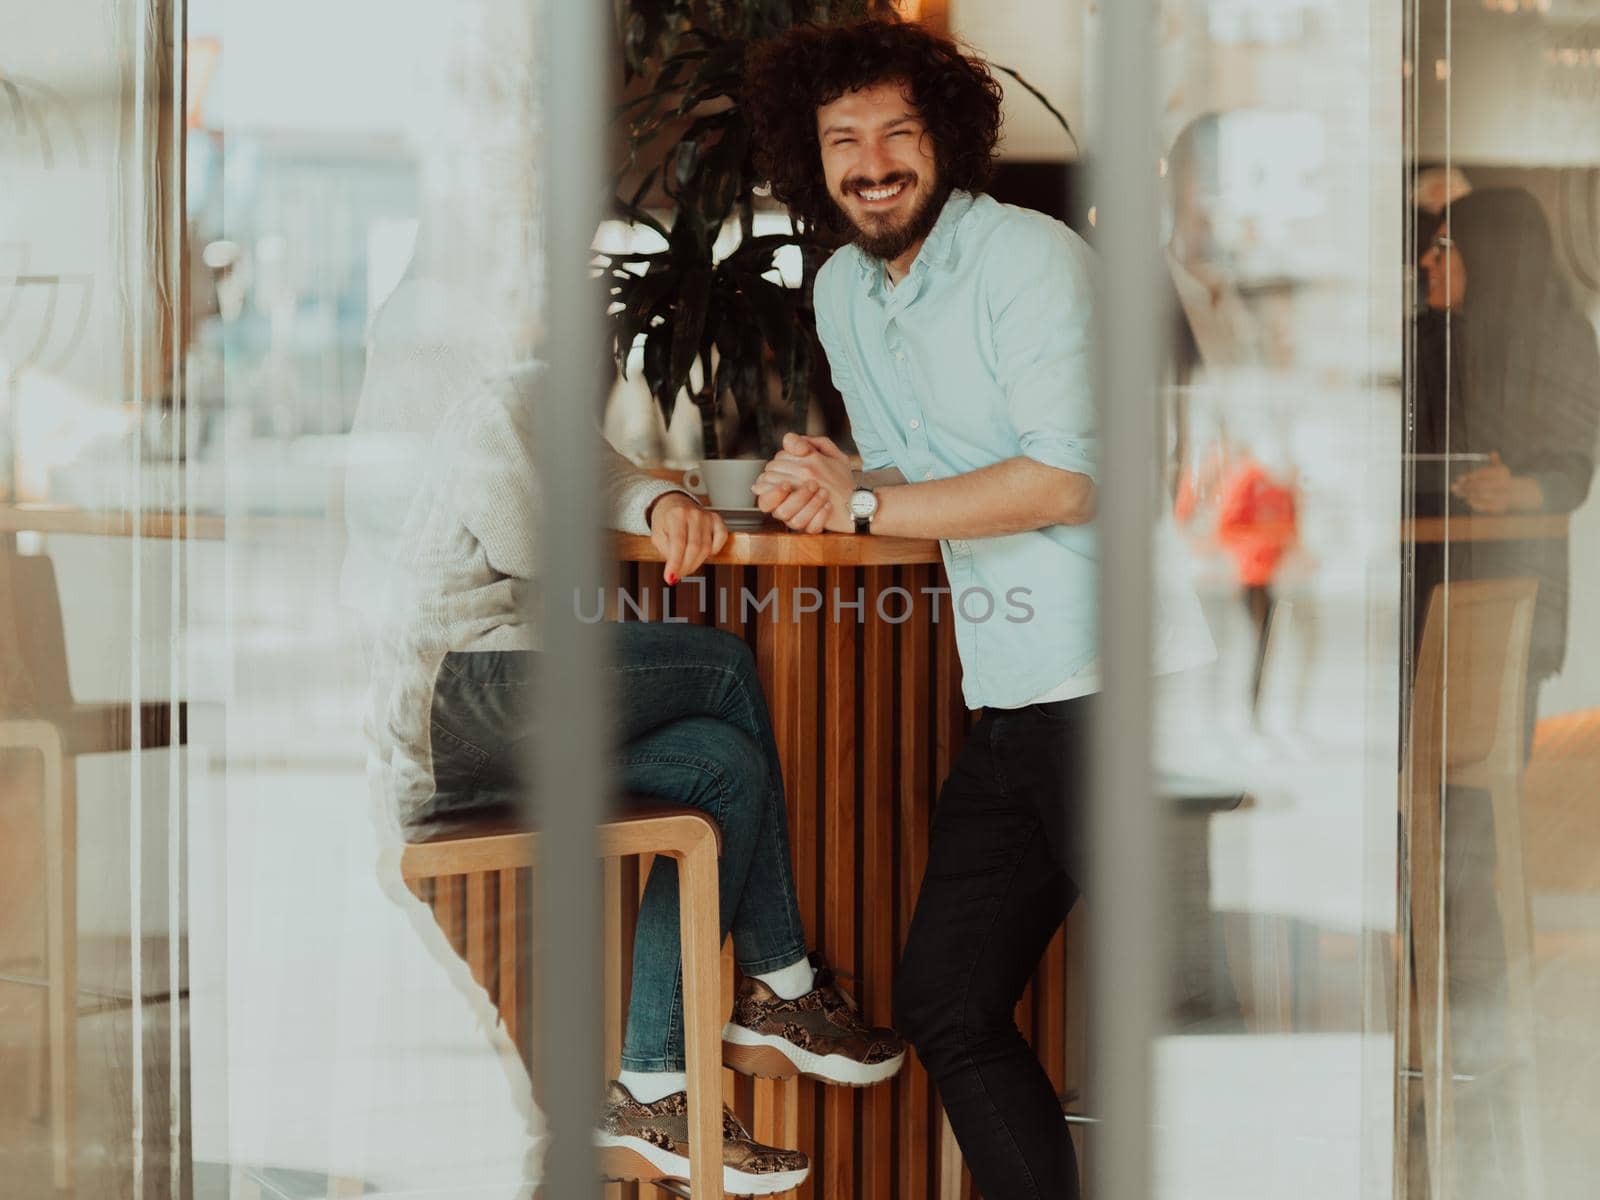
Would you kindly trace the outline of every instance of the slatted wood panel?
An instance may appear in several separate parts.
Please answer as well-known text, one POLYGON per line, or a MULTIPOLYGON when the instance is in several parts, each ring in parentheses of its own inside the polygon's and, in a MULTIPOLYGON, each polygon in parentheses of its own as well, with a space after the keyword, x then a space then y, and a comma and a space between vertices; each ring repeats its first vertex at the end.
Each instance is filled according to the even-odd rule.
MULTIPOLYGON (((942 705, 933 694, 930 681, 933 625, 927 603, 914 605, 910 617, 898 627, 897 769, 899 833, 896 862, 897 890, 896 951, 905 944, 926 861, 928 837, 937 780, 931 772, 942 705)), ((929 1196, 935 1172, 929 1170, 939 1128, 933 1113, 931 1084, 920 1062, 911 1057, 898 1080, 899 1106, 897 1161, 900 1196, 909 1197, 929 1196)), ((897 582, 902 592, 921 599, 920 586, 930 580, 928 568, 900 568, 897 582)))
MULTIPOLYGON (((861 636, 860 697, 861 712, 860 759, 862 785, 858 823, 862 869, 854 892, 861 910, 862 1000, 867 1018, 877 1025, 891 1025, 894 968, 900 943, 896 936, 895 847, 898 803, 894 790, 894 755, 884 749, 894 747, 897 693, 887 682, 894 678, 896 630, 873 603, 869 603, 861 636)), ((878 1087, 863 1095, 860 1148, 860 1195, 864 1197, 896 1196, 893 1148, 897 1087, 878 1087)), ((864 590, 871 599, 893 585, 893 568, 875 567, 864 571, 864 590)))
MULTIPOLYGON (((771 710, 786 785, 797 891, 811 941, 854 978, 846 983, 874 1024, 891 1023, 893 977, 925 866, 934 800, 973 719, 962 704, 950 598, 923 592, 945 584, 941 567, 923 564, 858 567, 717 565, 707 573, 707 587, 665 587, 660 563, 623 563, 619 585, 653 621, 668 615, 723 628, 751 644, 771 710), (754 612, 739 603, 740 589, 777 595, 778 607, 754 612), (822 610, 796 613, 793 596, 816 602, 807 587, 822 595, 822 610), (863 608, 850 608, 860 588, 863 608)), ((863 1092, 724 1076, 727 1100, 760 1139, 805 1149, 813 1157, 813 1177, 798 1194, 811 1200, 939 1200, 942 1180, 959 1173, 958 1195, 974 1197, 970 1180, 941 1134, 946 1126, 933 1087, 915 1057, 893 1084, 863 1092)), ((526 1047, 513 993, 525 973, 508 968, 517 920, 526 919, 527 879, 508 893, 505 874, 425 883, 419 890, 526 1047), (475 927, 485 911, 493 928, 485 934, 475 927)), ((1052 1079, 1065 1089, 1082 1084, 1081 1029, 1070 1038, 1062 1016, 1068 997, 1083 993, 1067 966, 1082 961, 1078 946, 1056 939, 1018 1012, 1020 1028, 1044 1051, 1052 1079)), ((646 861, 609 865, 606 874, 606 1071, 617 1071, 638 904, 650 864, 646 861)), ((606 1200, 653 1200, 633 1185, 610 1185, 606 1200)), ((732 986, 732 958, 725 955, 726 989, 732 986)), ((612 615, 634 620, 633 607, 612 615)))

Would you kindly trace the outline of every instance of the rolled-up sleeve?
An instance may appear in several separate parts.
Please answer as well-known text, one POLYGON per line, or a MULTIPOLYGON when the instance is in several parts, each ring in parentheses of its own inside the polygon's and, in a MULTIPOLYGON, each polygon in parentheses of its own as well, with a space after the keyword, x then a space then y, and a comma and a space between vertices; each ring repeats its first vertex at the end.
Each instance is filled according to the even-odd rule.
POLYGON ((992 321, 997 377, 1005 395, 1008 416, 1024 455, 1046 465, 1097 478, 1099 451, 1090 342, 1094 288, 1091 251, 1075 234, 1042 218, 1037 221, 1012 223, 997 232, 988 250, 985 289, 992 321))
POLYGON ((843 398, 850 421, 851 433, 858 452, 863 459, 863 471, 873 471, 897 465, 887 449, 874 424, 869 405, 862 394, 849 365, 848 353, 839 335, 832 310, 840 304, 835 289, 825 284, 825 275, 819 275, 814 295, 817 333, 827 359, 833 384, 843 398))

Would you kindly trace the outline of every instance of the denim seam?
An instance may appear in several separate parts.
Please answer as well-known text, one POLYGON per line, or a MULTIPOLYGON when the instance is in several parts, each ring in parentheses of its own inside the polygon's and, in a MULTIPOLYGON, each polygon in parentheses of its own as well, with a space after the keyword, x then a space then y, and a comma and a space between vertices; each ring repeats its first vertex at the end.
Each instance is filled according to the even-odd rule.
MULTIPOLYGON (((667 1044, 669 1048, 674 1042, 674 1035, 683 1032, 683 963, 680 951, 679 962, 674 981, 667 1025, 667 1044)), ((716 782, 718 798, 715 816, 719 829, 725 827, 728 808, 728 790, 725 778, 720 770, 695 767, 710 775, 716 782)), ((680 877, 679 884, 681 890, 682 882, 680 877)), ((687 759, 691 756, 679 756, 687 759)))
MULTIPOLYGON (((697 663, 694 668, 723 676, 732 681, 727 690, 739 693, 744 709, 744 719, 750 729, 758 730, 768 723, 761 721, 756 706, 746 693, 741 671, 709 663, 697 663)), ((633 664, 619 667, 616 672, 620 675, 630 675, 651 672, 676 672, 684 669, 682 664, 666 665, 633 664)), ((805 936, 803 929, 796 925, 794 906, 790 905, 785 915, 790 940, 804 946, 805 936)), ((779 856, 785 870, 788 889, 792 895, 795 891, 792 866, 787 855, 779 856)), ((755 737, 764 755, 768 748, 760 743, 760 737, 755 737)), ((778 782, 781 787, 781 773, 778 782)))
POLYGON ((625 766, 670 764, 690 767, 717 778, 719 791, 718 815, 726 813, 725 792, 721 779, 719 765, 712 760, 684 753, 653 751, 634 754, 624 751, 620 761, 625 766))
MULTIPOLYGON (((991 914, 990 934, 997 922, 1000 908, 1000 897, 1011 888, 1020 865, 1031 843, 1025 842, 1014 857, 1005 885, 996 895, 991 914)), ((958 1014, 963 1047, 969 1044, 967 1024, 967 1006, 972 980, 976 972, 975 960, 966 972, 958 1014)), ((1001 1123, 1019 1163, 1028 1175, 1033 1194, 1033 1200, 1041 1200, 1038 1183, 1021 1152, 1009 1127, 1001 1123)), ((976 1076, 985 1098, 997 1114, 999 1109, 990 1092, 982 1072, 971 1059, 969 1050, 964 1055, 967 1067, 976 1076)), ((1040 831, 1040 821, 1034 819, 1035 835, 1040 831)), ((989 934, 982 941, 987 942, 989 934)))
POLYGON ((749 976, 772 972, 808 960, 808 953, 802 941, 794 949, 747 964, 742 962, 737 963, 738 968, 744 975, 749 976))
POLYGON ((1003 771, 1003 763, 1004 757, 1001 746, 1001 720, 997 717, 991 727, 989 733, 989 749, 992 771, 998 791, 1002 798, 1009 799, 1009 786, 1003 771))
MULTIPOLYGON (((763 723, 759 719, 753 702, 743 694, 745 690, 742 685, 741 673, 730 668, 711 664, 700 663, 695 665, 695 669, 717 673, 734 681, 729 690, 740 693, 742 702, 745 709, 744 715, 747 725, 754 730, 760 728, 763 723)), ((683 664, 655 666, 642 664, 625 666, 618 668, 618 674, 629 675, 647 672, 665 672, 678 673, 685 669, 683 664)))
POLYGON ((666 1047, 669 1051, 674 1042, 674 1034, 683 1034, 686 1045, 686 1035, 683 1024, 683 966, 680 955, 679 965, 674 978, 672 997, 667 1021, 666 1047))
POLYGON ((430 734, 444 738, 459 748, 470 752, 475 758, 473 769, 469 782, 475 782, 484 765, 492 756, 487 750, 451 731, 430 717, 430 734))
MULTIPOLYGON (((725 778, 720 769, 711 761, 680 753, 651 752, 625 758, 631 766, 643 763, 658 764, 667 763, 688 767, 708 776, 716 783, 718 799, 714 815, 720 829, 724 823, 728 808, 728 790, 725 778)), ((680 950, 679 962, 674 981, 664 1037, 665 1047, 670 1048, 675 1028, 682 1023, 682 975, 683 967, 680 950)), ((631 1070, 683 1070, 683 1065, 659 1067, 644 1067, 632 1065, 641 1062, 673 1062, 670 1058, 642 1060, 628 1057, 625 1046, 621 1061, 631 1070)))
POLYGON ((686 1059, 674 1059, 667 1057, 641 1059, 623 1054, 620 1060, 620 1065, 623 1070, 642 1072, 680 1072, 686 1069, 686 1059))
MULTIPOLYGON (((797 891, 794 880, 792 864, 789 853, 775 855, 784 874, 781 881, 786 887, 790 901, 785 907, 785 920, 789 927, 788 931, 791 943, 801 946, 801 954, 805 953, 806 936, 803 927, 796 923, 797 911, 797 891)), ((780 839, 779 821, 786 822, 786 804, 779 803, 775 815, 774 824, 770 836, 775 843, 780 839)))
MULTIPOLYGON (((1046 711, 1046 704, 1029 704, 1028 708, 1040 722, 1049 727, 1069 728, 1088 718, 1076 711, 1061 715, 1046 711)), ((1081 699, 1088 699, 1088 696, 1049 703, 1070 705, 1081 699)))
POLYGON ((439 671, 447 673, 454 679, 469 686, 484 689, 501 689, 514 688, 527 689, 531 687, 532 683, 531 679, 514 680, 499 682, 487 681, 471 677, 456 670, 450 666, 447 660, 441 660, 439 671))
MULTIPOLYGON (((682 663, 658 666, 650 665, 628 665, 617 668, 618 675, 630 675, 648 672, 663 672, 678 673, 686 669, 682 663)), ((743 692, 739 673, 730 668, 706 663, 696 663, 694 669, 712 672, 734 680, 735 684, 730 690, 743 692)), ((752 728, 759 728, 762 724, 757 718, 754 706, 747 697, 743 697, 747 724, 752 728)))

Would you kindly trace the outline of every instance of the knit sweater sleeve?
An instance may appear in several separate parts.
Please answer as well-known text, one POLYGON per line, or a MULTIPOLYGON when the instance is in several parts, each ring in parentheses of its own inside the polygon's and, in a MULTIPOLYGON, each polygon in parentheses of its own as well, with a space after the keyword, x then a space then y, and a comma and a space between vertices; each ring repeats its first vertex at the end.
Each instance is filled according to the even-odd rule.
MULTIPOLYGON (((490 566, 498 573, 512 578, 531 579, 536 571, 542 519, 530 407, 525 389, 496 386, 470 405, 462 428, 449 490, 452 504, 468 532, 483 546, 490 566)), ((660 495, 684 489, 674 484, 654 479, 637 468, 601 439, 600 457, 602 496, 609 526, 627 533, 648 534, 645 512, 660 495)))
POLYGON ((673 492, 684 492, 682 486, 653 478, 637 468, 607 443, 603 443, 603 477, 608 517, 613 528, 626 533, 646 534, 650 532, 645 519, 650 505, 661 496, 673 492))

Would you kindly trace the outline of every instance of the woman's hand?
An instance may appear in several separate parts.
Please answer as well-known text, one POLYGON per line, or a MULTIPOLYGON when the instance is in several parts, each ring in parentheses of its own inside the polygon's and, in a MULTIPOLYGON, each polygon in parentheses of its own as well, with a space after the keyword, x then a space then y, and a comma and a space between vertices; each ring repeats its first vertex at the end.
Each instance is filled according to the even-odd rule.
POLYGON ((727 542, 728 532, 722 518, 716 513, 702 506, 685 492, 670 492, 653 501, 648 518, 652 543, 665 559, 665 579, 668 585, 674 585, 686 576, 698 570, 709 556, 720 551, 727 542))
POLYGON ((1544 506, 1544 498, 1539 482, 1533 478, 1513 475, 1494 452, 1489 465, 1464 473, 1451 484, 1451 493, 1461 499, 1476 513, 1488 515, 1501 515, 1511 511, 1524 512, 1540 511, 1544 506))

